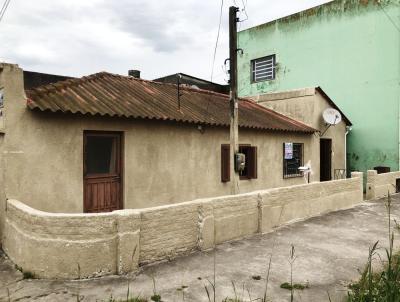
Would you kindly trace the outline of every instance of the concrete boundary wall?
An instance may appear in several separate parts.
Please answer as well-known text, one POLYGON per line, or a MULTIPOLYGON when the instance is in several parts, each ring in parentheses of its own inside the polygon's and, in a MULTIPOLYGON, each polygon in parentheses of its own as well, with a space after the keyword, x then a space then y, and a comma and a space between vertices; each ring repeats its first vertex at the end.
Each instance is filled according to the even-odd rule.
POLYGON ((366 199, 371 199, 384 197, 388 195, 388 191, 390 194, 396 192, 396 179, 400 179, 400 171, 385 173, 378 174, 376 170, 368 170, 367 173, 366 196, 366 199))
POLYGON ((172 205, 136 210, 120 210, 109 213, 93 214, 59 214, 42 212, 31 208, 17 200, 7 200, 6 219, 3 240, 4 251, 16 265, 40 278, 58 278, 62 279, 85 278, 111 274, 120 274, 137 270, 140 265, 158 262, 189 254, 195 251, 213 248, 215 244, 273 230, 273 228, 293 220, 303 219, 323 213, 353 206, 363 201, 362 184, 362 173, 355 172, 350 179, 301 185, 272 189, 237 195, 203 199, 172 205))

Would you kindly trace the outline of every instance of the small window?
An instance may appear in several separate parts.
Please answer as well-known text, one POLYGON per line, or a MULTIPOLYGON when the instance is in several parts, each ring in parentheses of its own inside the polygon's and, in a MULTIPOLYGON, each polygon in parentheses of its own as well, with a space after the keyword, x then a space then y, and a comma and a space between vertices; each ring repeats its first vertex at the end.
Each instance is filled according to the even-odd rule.
POLYGON ((105 174, 111 174, 116 173, 117 158, 116 157, 117 145, 115 136, 97 135, 87 135, 86 140, 85 153, 86 175, 105 174))
POLYGON ((283 143, 283 178, 298 177, 303 175, 301 171, 299 171, 299 167, 303 166, 303 143, 283 143))
MULTIPOLYGON (((257 179, 257 147, 249 145, 239 145, 239 152, 245 154, 245 159, 246 161, 244 170, 239 173, 241 179, 257 179)), ((230 182, 230 145, 221 145, 221 182, 230 182)))
POLYGON ((275 78, 275 55, 271 55, 265 57, 259 58, 251 61, 252 81, 252 82, 256 82, 274 80, 275 78))

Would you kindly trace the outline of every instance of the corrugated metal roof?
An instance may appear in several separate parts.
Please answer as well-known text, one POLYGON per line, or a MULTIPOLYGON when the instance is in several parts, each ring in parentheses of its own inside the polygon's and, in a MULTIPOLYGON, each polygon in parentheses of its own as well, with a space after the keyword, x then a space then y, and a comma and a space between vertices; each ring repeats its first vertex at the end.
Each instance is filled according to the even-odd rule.
MULTIPOLYGON (((178 98, 177 85, 160 83, 102 72, 78 79, 72 79, 43 86, 27 91, 27 106, 31 109, 38 109, 43 111, 79 113, 84 114, 160 120, 205 124, 219 126, 229 126, 230 121, 229 114, 229 96, 204 90, 180 86, 180 110, 178 106, 178 98)), ((248 99, 239 99, 239 126, 244 128, 304 132, 311 133, 317 130, 269 109, 263 107, 248 99)))

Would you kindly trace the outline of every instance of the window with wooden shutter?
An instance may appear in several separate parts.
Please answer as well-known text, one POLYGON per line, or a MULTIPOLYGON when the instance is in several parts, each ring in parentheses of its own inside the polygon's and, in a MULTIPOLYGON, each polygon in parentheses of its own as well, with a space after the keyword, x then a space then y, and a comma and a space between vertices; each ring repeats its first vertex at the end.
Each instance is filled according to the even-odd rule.
POLYGON ((248 177, 251 179, 256 179, 257 177, 257 147, 253 146, 250 146, 248 149, 248 177))
POLYGON ((230 180, 230 145, 221 145, 221 182, 229 182, 230 180))

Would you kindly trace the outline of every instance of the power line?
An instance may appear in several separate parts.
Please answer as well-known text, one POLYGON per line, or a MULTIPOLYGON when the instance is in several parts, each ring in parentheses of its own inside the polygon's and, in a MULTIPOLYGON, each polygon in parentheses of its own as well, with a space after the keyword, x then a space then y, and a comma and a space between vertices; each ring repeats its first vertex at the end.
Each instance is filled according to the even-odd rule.
POLYGON ((0 23, 6 11, 11 0, 5 0, 2 7, 0 11, 0 23))
POLYGON ((379 2, 378 1, 379 6, 383 12, 393 25, 397 30, 398 31, 400 32, 400 28, 399 27, 386 11, 383 7, 381 3, 379 2))
MULTIPOLYGON (((220 33, 222 20, 222 16, 223 10, 224 0, 221 0, 220 12, 218 29, 216 41, 214 49, 212 65, 210 80, 211 83, 213 81, 214 69, 216 57, 216 53, 217 51, 220 33)), ((209 108, 211 96, 211 94, 208 96, 206 109, 205 113, 205 117, 207 117, 209 113, 209 108)))
POLYGON ((245 0, 241 0, 243 5, 243 7, 242 11, 245 13, 246 17, 245 19, 240 21, 241 22, 248 20, 248 15, 246 9, 247 4, 247 0, 246 1, 246 5, 244 1, 245 0))
POLYGON ((224 0, 221 0, 220 14, 219 19, 219 23, 217 35, 216 41, 214 49, 213 57, 212 68, 210 80, 212 83, 213 78, 214 68, 216 56, 216 54, 218 46, 219 39, 221 26, 222 21, 222 17, 223 9, 224 0))

